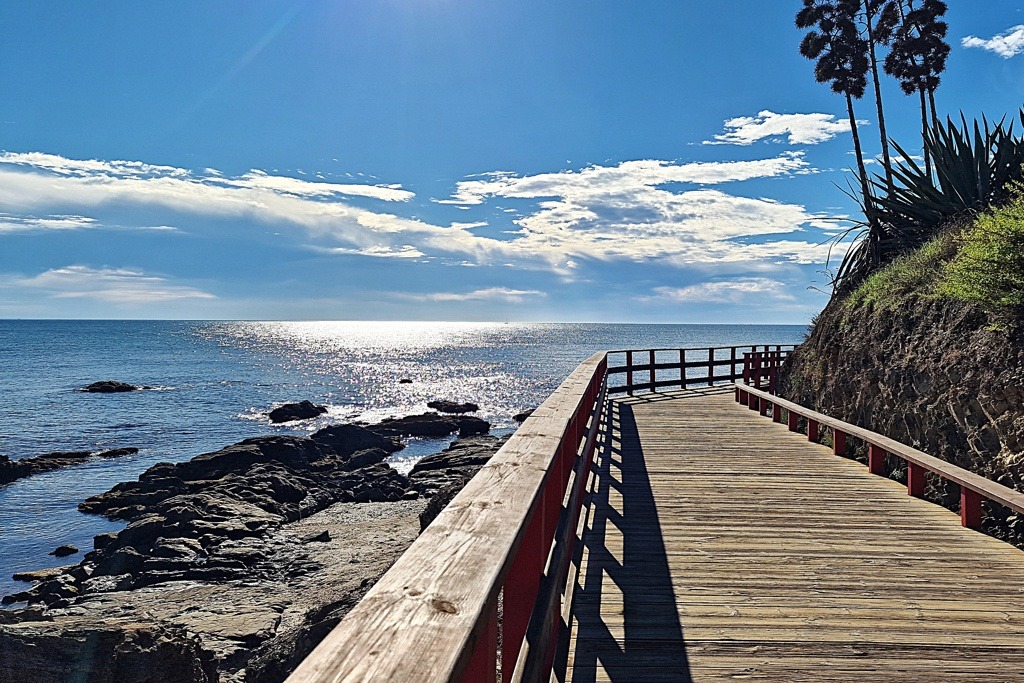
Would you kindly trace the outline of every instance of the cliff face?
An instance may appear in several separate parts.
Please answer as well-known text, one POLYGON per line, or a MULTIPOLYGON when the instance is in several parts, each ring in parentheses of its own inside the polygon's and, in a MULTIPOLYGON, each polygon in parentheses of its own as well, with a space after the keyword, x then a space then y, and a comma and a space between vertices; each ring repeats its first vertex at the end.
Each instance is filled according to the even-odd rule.
MULTIPOLYGON (((779 390, 784 397, 880 433, 1010 487, 1024 491, 1024 342, 1019 335, 989 328, 986 316, 971 306, 946 299, 912 297, 885 309, 833 300, 819 317, 807 341, 789 358, 779 390)), ((991 533, 1018 543, 1024 542, 1024 520, 1006 510, 989 508, 986 526, 991 533)), ((928 497, 956 510, 959 488, 931 483, 928 497)), ((905 474, 892 462, 891 477, 901 479, 905 474)))

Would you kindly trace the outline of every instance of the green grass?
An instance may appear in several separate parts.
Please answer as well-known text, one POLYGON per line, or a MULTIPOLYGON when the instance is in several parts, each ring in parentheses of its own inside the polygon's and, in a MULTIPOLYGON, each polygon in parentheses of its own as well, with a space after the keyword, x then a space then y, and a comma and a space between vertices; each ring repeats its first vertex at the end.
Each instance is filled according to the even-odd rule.
POLYGON ((1017 184, 1010 202, 980 215, 973 226, 960 235, 957 254, 944 268, 938 290, 940 294, 978 305, 1001 326, 1019 321, 1024 310, 1024 186, 1017 184))
POLYGON ((882 310, 893 309, 911 297, 934 297, 941 293, 938 277, 944 266, 956 254, 956 241, 953 233, 946 230, 918 249, 898 258, 887 266, 872 274, 851 293, 845 303, 851 307, 868 305, 882 310))
POLYGON ((937 236, 917 250, 903 256, 871 275, 846 298, 844 304, 850 309, 866 306, 878 311, 894 311, 918 298, 947 298, 973 304, 988 315, 994 328, 1018 327, 1024 319, 1024 184, 1017 184, 1009 201, 1000 207, 993 208, 960 225, 949 225, 937 236))

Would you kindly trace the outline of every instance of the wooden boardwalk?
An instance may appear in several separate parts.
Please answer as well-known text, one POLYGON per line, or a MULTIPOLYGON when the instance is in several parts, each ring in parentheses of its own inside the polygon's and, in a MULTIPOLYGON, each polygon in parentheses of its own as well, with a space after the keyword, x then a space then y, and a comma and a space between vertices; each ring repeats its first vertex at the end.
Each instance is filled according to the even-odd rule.
POLYGON ((1024 552, 961 525, 957 514, 908 495, 902 484, 869 474, 866 468, 733 402, 732 391, 710 390, 612 400, 610 436, 598 454, 565 660, 556 666, 556 677, 569 681, 706 681, 731 680, 812 681, 1024 681, 1024 552))

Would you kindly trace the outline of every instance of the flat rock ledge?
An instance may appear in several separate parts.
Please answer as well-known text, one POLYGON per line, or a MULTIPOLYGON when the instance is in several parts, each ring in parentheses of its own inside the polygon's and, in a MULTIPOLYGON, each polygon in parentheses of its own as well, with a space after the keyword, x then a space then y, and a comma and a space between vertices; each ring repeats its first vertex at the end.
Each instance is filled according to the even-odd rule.
POLYGON ((121 457, 138 453, 138 448, 130 447, 99 451, 58 451, 36 456, 12 460, 8 456, 0 455, 0 487, 22 478, 75 465, 96 458, 112 458, 121 457))
MULTIPOLYGON (((383 461, 402 447, 396 426, 335 425, 306 437, 272 436, 249 439, 183 463, 154 465, 134 482, 123 483, 82 503, 80 509, 130 523, 120 532, 99 535, 80 564, 18 575, 36 585, 3 601, 28 602, 28 608, 0 612, 0 680, 153 683, 164 681, 270 682, 283 680, 396 560, 420 532, 427 507, 434 516, 504 441, 486 435, 458 441, 437 455, 424 458, 407 479, 383 461)), ((461 423, 435 414, 412 422, 441 420, 460 431, 461 423)))

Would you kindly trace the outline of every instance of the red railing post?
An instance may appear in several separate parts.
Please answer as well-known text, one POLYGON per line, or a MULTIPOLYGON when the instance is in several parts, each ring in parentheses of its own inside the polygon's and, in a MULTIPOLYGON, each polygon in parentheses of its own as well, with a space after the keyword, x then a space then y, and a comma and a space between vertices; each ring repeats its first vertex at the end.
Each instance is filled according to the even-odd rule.
POLYGON ((982 513, 981 496, 976 492, 961 485, 961 499, 960 506, 961 522, 964 527, 972 529, 980 529, 982 521, 982 513))
POLYGON ((912 462, 907 462, 907 490, 909 495, 919 498, 923 498, 925 491, 925 468, 912 462))
POLYGON ((816 420, 808 419, 807 422, 807 437, 809 441, 813 442, 817 442, 819 439, 819 424, 816 420))
POLYGON ((714 363, 715 357, 715 348, 708 348, 708 385, 709 387, 714 385, 715 373, 714 371, 715 367, 714 363))
POLYGON ((874 444, 869 444, 868 462, 868 466, 870 473, 878 475, 884 475, 884 461, 885 451, 880 447, 874 444))
POLYGON ((777 403, 773 403, 772 416, 772 420, 777 423, 781 421, 781 414, 782 410, 781 406, 777 403))
POLYGON ((789 431, 794 432, 798 431, 799 415, 795 412, 789 409, 788 414, 788 427, 789 431))
MULTIPOLYGON (((498 632, 497 613, 497 603, 487 608, 488 612, 484 629, 474 648, 470 662, 463 676, 463 681, 470 682, 483 682, 492 683, 497 681, 497 636, 498 632)), ((512 658, 511 666, 515 665, 515 658, 512 658)), ((504 658, 505 654, 503 649, 503 666, 506 660, 504 658)))
POLYGON ((758 410, 758 397, 752 393, 748 393, 748 408, 752 410, 758 410))
POLYGON ((762 397, 763 398, 759 398, 759 404, 758 406, 759 410, 759 414, 763 416, 767 415, 768 409, 768 400, 762 397))
POLYGON ((737 369, 736 347, 730 347, 730 368, 729 372, 730 376, 730 381, 734 381, 736 379, 737 369))
POLYGON ((845 456, 847 447, 846 442, 847 433, 834 429, 833 430, 833 451, 836 456, 845 456))
POLYGON ((687 386, 686 370, 685 365, 686 360, 685 349, 679 349, 679 360, 680 382, 680 388, 684 390, 687 386))

